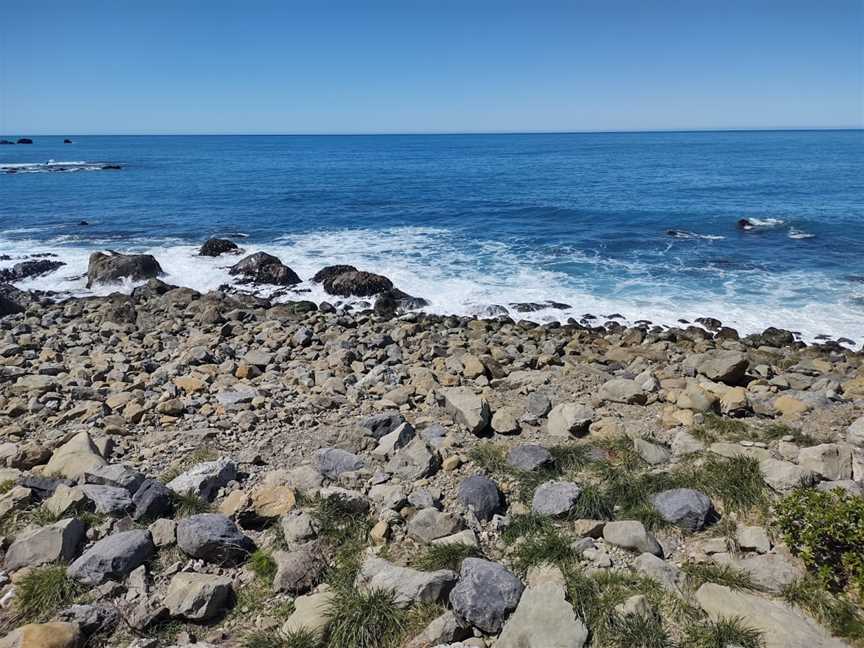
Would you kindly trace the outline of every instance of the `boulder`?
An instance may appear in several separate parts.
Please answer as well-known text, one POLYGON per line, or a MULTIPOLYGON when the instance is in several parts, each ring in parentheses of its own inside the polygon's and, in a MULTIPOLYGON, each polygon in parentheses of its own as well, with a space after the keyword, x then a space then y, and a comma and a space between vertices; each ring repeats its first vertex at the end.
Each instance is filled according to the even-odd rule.
POLYGON ((131 469, 127 466, 123 464, 110 464, 97 467, 93 470, 84 474, 84 483, 89 484, 102 485, 123 488, 131 494, 135 493, 143 482, 146 477, 141 473, 131 469))
POLYGON ((179 573, 172 577, 163 603, 171 616, 198 621, 213 619, 225 610, 232 593, 232 581, 229 577, 206 574, 192 573, 179 573))
POLYGON ((408 535, 419 541, 427 543, 452 534, 460 530, 462 526, 460 520, 449 514, 430 507, 419 510, 411 517, 407 524, 408 535))
POLYGON ((841 480, 847 480, 852 478, 852 448, 848 444, 828 443, 802 448, 798 454, 798 463, 801 468, 815 473, 824 479, 832 481, 841 480))
POLYGON ((549 412, 547 422, 547 430, 550 435, 558 437, 580 436, 586 434, 593 418, 594 413, 590 407, 576 403, 569 402, 557 405, 549 412))
POLYGON ((845 642, 832 638, 828 631, 796 609, 778 600, 769 600, 762 597, 713 583, 706 583, 699 588, 695 595, 696 600, 703 610, 714 620, 733 618, 739 618, 744 625, 762 632, 765 648, 849 648, 845 642))
POLYGON ((816 475, 811 471, 790 462, 769 458, 760 461, 759 467, 765 482, 775 490, 780 492, 790 490, 805 483, 811 485, 817 481, 816 475))
POLYGON ((318 450, 315 454, 317 460, 319 473, 334 481, 341 474, 345 472, 351 472, 363 469, 366 464, 365 460, 359 456, 341 449, 335 448, 325 448, 318 450))
POLYGON ((11 268, 0 269, 0 283, 14 283, 30 277, 35 277, 48 274, 66 265, 64 262, 41 259, 21 262, 16 264, 11 268))
POLYGON ((303 594, 307 592, 317 585, 327 565, 319 545, 315 542, 310 542, 292 551, 278 551, 274 554, 277 570, 273 582, 273 590, 294 595, 303 594))
POLYGON ((563 516, 569 514, 575 507, 583 490, 578 485, 572 482, 560 481, 550 481, 542 484, 535 490, 532 502, 532 511, 540 515, 563 516))
POLYGON ((236 243, 227 239, 211 238, 206 241, 201 247, 199 251, 200 256, 216 257, 226 253, 235 253, 239 252, 239 248, 236 243))
POLYGON ((692 364, 698 373, 714 381, 736 386, 741 383, 749 366, 749 360, 747 354, 738 351, 722 350, 714 350, 693 357, 692 364))
POLYGON ((659 544, 652 534, 647 531, 641 522, 632 520, 607 522, 603 530, 603 538, 607 543, 627 549, 662 557, 663 553, 659 544))
POLYGON ((527 472, 531 472, 554 465, 554 459, 551 453, 545 447, 534 444, 523 444, 512 448, 507 452, 506 461, 509 466, 514 469, 527 472))
POLYGON ((89 288, 96 284, 114 283, 125 279, 136 281, 154 278, 165 273, 153 255, 139 254, 126 254, 97 252, 90 255, 87 274, 87 287, 89 288))
POLYGON ((263 252, 258 252, 247 256, 229 268, 229 274, 242 277, 244 281, 260 284, 283 285, 294 285, 302 282, 298 275, 290 268, 286 266, 276 257, 263 252))
POLYGON ((235 566, 245 561, 254 549, 254 544, 251 539, 244 535, 233 521, 223 515, 204 513, 181 519, 177 524, 177 543, 180 549, 189 556, 224 566, 235 566))
POLYGON ((18 535, 6 552, 5 561, 5 568, 13 571, 20 568, 35 566, 58 561, 69 562, 75 557, 80 546, 85 539, 86 527, 79 519, 65 519, 47 526, 18 535))
POLYGON ((87 550, 68 567, 69 576, 87 585, 98 585, 107 580, 121 580, 132 571, 146 562, 153 556, 155 549, 149 531, 137 529, 114 534, 100 540, 87 550))
POLYGON ((655 494, 650 497, 651 504, 665 521, 688 531, 695 532, 703 529, 713 513, 713 506, 709 497, 700 491, 686 488, 678 488, 664 491, 655 494))
POLYGON ((77 481, 87 473, 98 469, 107 463, 100 453, 88 432, 80 432, 63 445, 55 450, 44 471, 45 475, 57 475, 77 481))
POLYGON ((643 553, 634 561, 633 566, 636 571, 657 582, 665 589, 676 596, 681 596, 686 593, 686 574, 674 564, 663 559, 651 553, 643 553))
POLYGON ((406 608, 412 605, 426 603, 436 603, 447 596, 456 583, 458 577, 456 573, 450 570, 441 570, 430 572, 417 570, 399 566, 377 557, 368 552, 355 581, 355 586, 359 591, 392 590, 395 597, 394 604, 400 608, 406 608))
POLYGON ((474 627, 487 634, 495 634, 501 630, 508 616, 517 607, 524 587, 517 577, 501 564, 477 558, 469 558, 462 561, 459 581, 450 593, 449 600, 453 611, 460 623, 474 627))
POLYGON ((850 444, 860 448, 864 448, 864 415, 850 425, 847 432, 847 442, 850 444))
POLYGON ((601 386, 599 392, 599 397, 606 401, 627 404, 637 404, 641 405, 646 402, 647 396, 636 381, 628 379, 619 378, 608 381, 601 386))
POLYGON ((386 466, 388 472, 406 481, 414 481, 433 474, 439 465, 439 458, 437 453, 429 448, 424 440, 420 437, 415 437, 410 443, 393 454, 386 466))
POLYGON ((95 512, 114 517, 122 517, 132 509, 132 499, 127 489, 110 486, 87 484, 80 487, 85 496, 93 503, 95 512))
POLYGON ((480 521, 488 521, 499 511, 502 505, 502 497, 497 485, 494 481, 484 476, 474 475, 462 481, 458 490, 458 500, 465 508, 471 510, 480 521))
POLYGON ((294 602, 294 610, 291 615, 282 626, 282 633, 287 634, 303 630, 311 631, 320 641, 325 636, 332 620, 330 613, 330 608, 335 595, 331 590, 327 589, 313 594, 297 597, 294 602))
POLYGON ((393 284, 387 277, 367 272, 355 270, 351 270, 333 275, 323 280, 322 284, 325 292, 331 295, 344 296, 367 297, 393 289, 393 284))
POLYGON ((753 583, 761 590, 777 594, 781 593, 789 584, 805 576, 804 570, 789 557, 780 553, 757 554, 741 557, 737 557, 727 553, 719 553, 712 556, 713 560, 718 564, 730 566, 749 575, 753 583))
POLYGON ((74 604, 58 612, 57 619, 64 622, 77 624, 83 634, 87 637, 101 632, 110 633, 117 625, 120 620, 120 615, 116 607, 107 603, 96 603, 94 604, 74 604))
POLYGON ((404 423, 406 422, 404 417, 399 411, 389 411, 367 417, 361 421, 360 426, 366 435, 378 440, 386 436, 394 431, 404 423))
POLYGON ((471 434, 478 435, 488 427, 491 421, 491 414, 489 406, 485 399, 477 395, 470 388, 450 388, 442 391, 445 403, 445 408, 455 421, 466 428, 471 434))
POLYGON ((564 577, 557 567, 543 566, 533 568, 528 572, 527 585, 520 599, 517 608, 507 621, 495 644, 495 648, 581 648, 587 640, 588 632, 584 624, 577 617, 571 604, 567 601, 564 577))
POLYGON ((200 463, 176 477, 167 484, 168 488, 178 494, 184 495, 192 494, 208 501, 212 501, 220 489, 236 478, 237 474, 236 465, 230 459, 222 458, 218 460, 200 463))
POLYGON ((0 648, 78 648, 81 641, 81 633, 78 624, 63 622, 52 622, 41 624, 27 624, 17 628, 0 640, 0 648))
POLYGON ((153 519, 170 515, 173 510, 173 492, 159 481, 150 479, 146 479, 136 491, 132 498, 134 508, 133 519, 138 520, 153 519))
POLYGON ((351 265, 334 265, 330 266, 327 266, 317 272, 312 278, 312 282, 317 283, 322 283, 325 281, 331 280, 340 275, 350 272, 358 272, 357 268, 351 265))

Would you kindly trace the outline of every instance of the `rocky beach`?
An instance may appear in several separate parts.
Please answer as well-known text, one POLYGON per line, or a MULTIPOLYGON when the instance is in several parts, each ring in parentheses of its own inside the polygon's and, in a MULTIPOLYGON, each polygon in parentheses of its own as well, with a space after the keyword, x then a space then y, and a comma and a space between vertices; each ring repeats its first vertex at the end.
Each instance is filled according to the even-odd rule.
POLYGON ((204 256, 227 255, 236 284, 205 293, 163 282, 158 258, 98 251, 90 257, 87 286, 136 282, 132 291, 80 298, 14 288, 15 281, 60 267, 51 259, 31 259, 4 271, 0 288, 0 504, 3 558, 0 585, 3 648, 214 646, 249 648, 826 648, 864 645, 864 354, 834 340, 808 345, 781 327, 745 336, 712 317, 671 327, 599 317, 542 324, 517 317, 556 302, 490 305, 486 318, 423 313, 426 295, 409 295, 386 277, 346 265, 322 267, 313 279, 333 299, 318 304, 291 290, 302 280, 292 268, 264 252, 241 256, 233 241, 210 240, 199 251, 204 256), (277 291, 278 302, 259 295, 264 286, 277 291))

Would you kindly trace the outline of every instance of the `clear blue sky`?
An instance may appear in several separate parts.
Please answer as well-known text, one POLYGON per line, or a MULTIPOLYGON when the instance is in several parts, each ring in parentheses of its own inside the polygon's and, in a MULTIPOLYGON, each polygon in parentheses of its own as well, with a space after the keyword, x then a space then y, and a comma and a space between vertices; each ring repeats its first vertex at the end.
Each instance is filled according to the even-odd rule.
POLYGON ((609 0, 556 2, 543 0, 346 2, 265 0, 0 0, 0 131, 6 134, 153 133, 311 133, 623 130, 713 128, 859 127, 864 123, 864 0, 609 0))

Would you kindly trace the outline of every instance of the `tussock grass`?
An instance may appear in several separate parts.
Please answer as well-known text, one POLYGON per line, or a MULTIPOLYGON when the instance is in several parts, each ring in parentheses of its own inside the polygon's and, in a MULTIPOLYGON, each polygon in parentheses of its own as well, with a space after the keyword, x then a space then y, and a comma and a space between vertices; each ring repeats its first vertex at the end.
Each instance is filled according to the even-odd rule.
POLYGON ((575 507, 569 517, 576 519, 580 518, 598 520, 611 520, 614 516, 614 501, 609 492, 593 484, 587 484, 583 486, 575 507))
POLYGON ((829 627, 834 634, 852 641, 857 646, 864 646, 864 613, 860 607, 846 596, 841 594, 833 594, 825 590, 821 582, 812 576, 808 576, 792 582, 783 589, 782 596, 786 602, 805 611, 814 617, 819 622, 829 627))
POLYGON ((254 574, 268 585, 272 583, 277 571, 277 565, 271 554, 261 549, 258 549, 249 556, 249 567, 254 574))
POLYGON ((702 423, 693 427, 690 431, 691 435, 704 443, 711 443, 717 441, 733 441, 742 439, 751 438, 752 432, 747 423, 739 419, 727 418, 711 412, 705 412, 702 423))
POLYGON ((415 562, 414 566, 418 569, 429 571, 448 569, 455 571, 459 571, 462 562, 465 558, 481 556, 481 552, 477 547, 463 543, 430 544, 415 562))
POLYGON ((469 459, 486 472, 492 474, 499 474, 505 472, 507 467, 506 460, 506 452, 503 446, 490 442, 476 444, 469 452, 469 459))
POLYGON ((44 621, 52 617, 59 607, 71 602, 81 591, 79 585, 67 575, 66 565, 61 564, 54 564, 34 568, 21 578, 16 586, 15 605, 16 612, 23 622, 28 623, 44 621))
POLYGON ((318 636, 315 632, 303 628, 281 635, 275 630, 266 631, 259 631, 251 633, 244 638, 241 643, 242 648, 318 648, 322 645, 318 636))
POLYGON ((689 627, 686 633, 684 644, 685 648, 727 648, 731 646, 738 648, 764 648, 765 644, 761 632, 745 625, 740 618, 722 618, 715 621, 707 620, 689 627))
POLYGON ((677 648, 677 646, 664 626, 660 617, 654 614, 646 615, 614 615, 607 627, 602 645, 609 648, 677 648))
POLYGON ((0 482, 0 495, 8 493, 15 485, 15 480, 7 480, 0 482))
POLYGON ((373 590, 369 592, 361 592, 351 588, 340 588, 335 591, 335 595, 328 608, 328 614, 331 619, 327 648, 396 648, 406 628, 406 613, 395 606, 395 598, 392 591, 384 590, 373 590))
POLYGON ((362 561, 362 553, 367 544, 368 534, 372 526, 367 514, 358 512, 351 507, 350 503, 337 496, 323 497, 316 496, 300 500, 303 506, 310 509, 310 513, 318 529, 319 537, 325 541, 333 553, 333 560, 324 577, 324 581, 337 588, 351 588, 362 561))
POLYGON ((769 489, 763 478, 757 459, 741 455, 727 458, 709 455, 701 466, 692 465, 683 470, 679 476, 679 483, 684 486, 701 490, 710 496, 721 499, 726 510, 741 512, 757 507, 767 506, 769 489))
POLYGON ((701 563, 689 562, 682 565, 682 570, 687 576, 689 585, 694 591, 706 583, 715 583, 739 590, 759 591, 761 589, 753 580, 749 573, 728 565, 720 565, 708 562, 701 563))
POLYGON ((533 513, 512 515, 509 523, 502 533, 502 538, 506 544, 512 544, 521 538, 529 535, 549 531, 554 529, 554 525, 549 517, 533 513))
POLYGON ((574 444, 562 444, 549 448, 549 452, 553 457, 556 469, 562 473, 570 473, 584 469, 593 463, 590 446, 583 444, 574 444))
POLYGON ((188 517, 193 515, 212 512, 213 508, 211 504, 197 495, 191 492, 185 493, 173 493, 172 498, 176 517, 188 517))
POLYGON ((529 534, 516 544, 511 555, 511 560, 514 571, 524 575, 530 567, 546 564, 551 564, 564 568, 570 563, 576 560, 578 556, 571 546, 574 541, 555 526, 540 532, 529 534))
POLYGON ((778 440, 786 436, 793 436, 793 442, 802 446, 810 446, 819 444, 814 438, 804 433, 800 430, 780 422, 772 422, 770 424, 760 427, 758 431, 758 435, 765 440, 778 440))

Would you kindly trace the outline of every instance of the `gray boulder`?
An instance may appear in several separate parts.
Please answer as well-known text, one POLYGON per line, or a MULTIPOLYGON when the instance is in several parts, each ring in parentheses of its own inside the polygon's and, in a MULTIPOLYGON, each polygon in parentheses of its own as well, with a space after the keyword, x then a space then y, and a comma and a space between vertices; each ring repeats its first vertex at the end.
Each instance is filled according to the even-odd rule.
POLYGON ((647 531, 641 522, 632 520, 607 522, 603 530, 603 537, 606 542, 613 545, 643 553, 648 553, 662 557, 662 549, 654 536, 647 531))
POLYGON ((554 459, 551 453, 545 447, 534 444, 524 444, 512 448, 508 453, 506 459, 508 466, 517 470, 531 472, 554 464, 554 459))
POLYGON ((509 615, 517 606, 523 591, 523 586, 519 579, 501 564, 477 558, 467 558, 462 562, 459 581, 450 593, 449 599, 453 612, 462 624, 474 627, 487 634, 494 634, 500 631, 509 615))
POLYGON ((216 617, 226 610, 228 602, 232 592, 232 581, 229 577, 206 574, 192 573, 179 573, 172 577, 163 603, 171 616, 198 621, 208 620, 216 617))
POLYGON ((726 350, 714 350, 694 357, 693 363, 697 372, 712 380, 731 385, 740 384, 744 377, 749 364, 748 356, 742 352, 726 350))
POLYGON ((327 565, 322 554, 321 547, 315 542, 310 542, 293 551, 278 551, 273 555, 277 566, 277 571, 273 581, 273 590, 279 592, 285 592, 293 595, 304 594, 317 585, 327 565))
POLYGON ((345 472, 351 472, 363 469, 366 464, 363 458, 344 450, 337 448, 324 448, 316 452, 317 463, 319 472, 326 477, 330 479, 335 479, 341 474, 345 472))
POLYGON ((550 435, 558 437, 580 436, 586 434, 594 416, 593 410, 588 406, 576 403, 569 402, 557 405, 549 412, 547 422, 547 430, 550 435))
POLYGON ((828 443, 802 448, 799 453, 798 462, 800 467, 815 473, 824 479, 833 481, 852 479, 852 447, 848 444, 828 443))
POLYGON ((472 511, 479 520, 488 521, 500 510, 502 503, 501 495, 496 483, 491 479, 476 474, 462 481, 458 490, 458 499, 463 506, 472 511))
POLYGON ((84 494, 93 504, 96 512, 102 514, 114 517, 123 517, 132 507, 132 499, 127 489, 118 487, 90 484, 85 484, 79 488, 84 494))
POLYGON ((608 381, 602 385, 599 391, 599 396, 602 400, 619 403, 630 404, 644 404, 648 398, 638 383, 633 380, 620 378, 608 381))
POLYGON ((403 415, 397 411, 390 411, 370 416, 364 419, 360 424, 367 435, 379 440, 383 437, 392 432, 406 421, 403 415))
POLYGON ((460 387, 455 387, 442 390, 446 411, 453 417, 454 421, 465 427, 470 434, 479 435, 488 427, 491 421, 491 413, 487 400, 476 394, 470 388, 460 387))
POLYGON ((441 512, 434 508, 425 508, 415 513, 407 523, 407 531, 409 536, 421 542, 430 542, 453 534, 461 529, 462 525, 459 519, 447 513, 441 512))
POLYGON ((142 473, 133 470, 122 464, 110 464, 108 465, 98 466, 84 474, 84 483, 89 484, 102 485, 126 489, 130 494, 134 494, 143 482, 145 477, 142 473))
POLYGON ((107 580, 121 580, 132 571, 146 562, 153 556, 155 549, 150 532, 145 530, 135 529, 114 534, 98 541, 70 565, 68 569, 69 576, 87 585, 98 585, 107 580))
POLYGON ((87 274, 87 289, 96 284, 112 283, 127 279, 137 281, 154 278, 165 273, 153 255, 139 254, 126 254, 97 252, 90 255, 87 274))
POLYGON ((260 284, 281 285, 292 285, 301 283, 301 279, 292 269, 285 265, 276 257, 263 252, 258 252, 247 256, 229 268, 229 274, 242 277, 244 281, 260 284))
POLYGON ((244 562, 254 549, 254 544, 251 539, 244 535, 233 521, 223 515, 204 513, 181 519, 177 524, 177 544, 183 552, 190 556, 220 565, 233 566, 244 562))
POLYGON ((433 474, 438 467, 439 463, 438 453, 430 449, 421 437, 416 437, 404 447, 395 452, 386 465, 386 471, 406 481, 414 481, 433 474))
POLYGON ((173 509, 173 492, 160 482, 152 479, 147 479, 139 487, 132 498, 134 509, 133 519, 138 520, 148 520, 170 515, 173 509))
POLYGON ((583 489, 573 482, 557 481, 550 481, 542 484, 536 489, 532 501, 532 511, 540 515, 563 516, 571 512, 576 505, 583 489))
POLYGON ((218 460, 198 464, 170 481, 166 486, 171 490, 180 495, 192 494, 208 501, 212 501, 220 489, 237 477, 236 465, 228 459, 223 458, 218 460))
POLYGON ((76 556, 79 547, 85 538, 86 527, 79 519, 66 519, 32 531, 19 535, 6 552, 5 561, 5 569, 10 570, 15 570, 23 567, 34 566, 59 561, 68 562, 76 556))
POLYGON ((678 526, 683 529, 690 531, 698 531, 704 528, 713 512, 713 506, 709 497, 700 491, 683 488, 665 490, 650 497, 650 501, 653 507, 665 521, 678 526))
POLYGON ((456 583, 458 577, 456 573, 450 570, 440 570, 431 572, 421 571, 399 566, 368 553, 355 580, 355 586, 359 591, 392 590, 395 596, 395 605, 400 608, 406 608, 414 604, 438 602, 447 595, 456 583))

